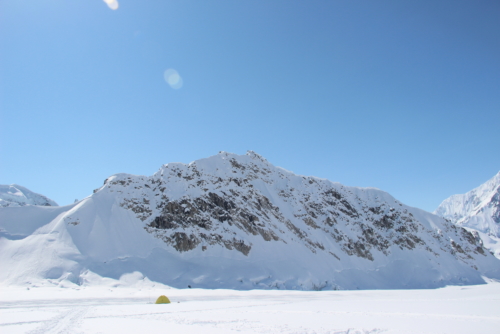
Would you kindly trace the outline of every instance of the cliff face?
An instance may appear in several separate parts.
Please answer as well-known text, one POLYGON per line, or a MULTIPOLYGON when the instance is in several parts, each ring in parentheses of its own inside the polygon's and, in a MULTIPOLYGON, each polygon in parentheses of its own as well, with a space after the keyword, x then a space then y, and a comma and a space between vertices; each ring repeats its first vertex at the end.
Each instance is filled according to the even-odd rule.
MULTIPOLYGON (((151 177, 118 174, 110 177, 92 196, 72 206, 52 220, 40 223, 37 238, 58 231, 58 240, 71 249, 67 264, 60 267, 59 273, 78 277, 82 271, 89 269, 103 276, 118 277, 125 272, 140 271, 151 279, 179 287, 232 288, 241 289, 262 288, 314 289, 413 288, 436 287, 448 284, 472 284, 482 282, 481 275, 500 278, 500 262, 484 250, 478 236, 430 213, 406 206, 379 189, 348 187, 319 178, 299 176, 271 164, 256 153, 250 151, 243 156, 222 152, 215 156, 187 164, 175 163, 164 165, 151 177)), ((20 248, 24 239, 15 241, 20 248)), ((39 273, 49 272, 51 268, 44 268, 39 273)))

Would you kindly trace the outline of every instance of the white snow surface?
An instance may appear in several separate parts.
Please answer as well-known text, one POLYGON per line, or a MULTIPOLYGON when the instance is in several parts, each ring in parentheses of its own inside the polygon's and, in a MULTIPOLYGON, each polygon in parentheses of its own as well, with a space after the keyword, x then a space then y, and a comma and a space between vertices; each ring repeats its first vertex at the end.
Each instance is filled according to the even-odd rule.
POLYGON ((0 283, 9 286, 23 286, 42 285, 46 282, 71 282, 82 286, 90 273, 104 279, 118 279, 127 273, 138 272, 149 280, 178 288, 202 288, 315 290, 436 288, 451 284, 468 285, 486 283, 483 277, 500 278, 500 261, 484 250, 472 234, 435 215, 400 203, 389 194, 377 189, 349 187, 320 178, 299 176, 274 165, 250 150, 245 156, 225 152, 187 164, 171 163, 163 166, 151 177, 123 174, 117 174, 110 177, 90 196, 76 203, 62 207, 25 206, 0 208, 0 268, 0 283))
POLYGON ((33 192, 26 188, 16 184, 9 185, 0 185, 0 207, 16 207, 29 205, 50 206, 59 206, 56 202, 40 194, 33 192))
POLYGON ((496 257, 500 259, 500 171, 494 177, 478 187, 464 194, 453 195, 441 203, 434 213, 447 219, 459 226, 468 228, 472 231, 477 231, 487 249, 494 253, 496 257))
POLYGON ((174 289, 147 281, 134 272, 119 280, 95 281, 78 286, 68 281, 58 287, 40 286, 23 287, 1 286, 0 303, 0 332, 13 334, 60 333, 118 333, 203 333, 207 334, 246 333, 377 334, 442 334, 446 333, 461 334, 479 333, 484 334, 498 333, 500 326, 500 316, 497 309, 500 304, 500 283, 492 281, 488 284, 464 287, 454 286, 429 290, 374 290, 352 291, 292 291, 260 290, 242 291, 230 290, 174 289), (171 300, 171 304, 153 304, 159 295, 165 295, 171 300))

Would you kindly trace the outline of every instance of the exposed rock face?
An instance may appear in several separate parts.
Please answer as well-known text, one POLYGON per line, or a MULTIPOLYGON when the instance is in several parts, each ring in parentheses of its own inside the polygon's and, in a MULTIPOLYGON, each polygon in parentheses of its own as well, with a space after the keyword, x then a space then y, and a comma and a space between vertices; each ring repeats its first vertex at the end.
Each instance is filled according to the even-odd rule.
MULTIPOLYGON (((252 235, 260 235, 266 241, 279 239, 271 229, 263 229, 265 225, 259 222, 259 218, 244 207, 239 207, 233 202, 209 191, 208 194, 191 200, 185 199, 178 201, 164 201, 157 206, 163 210, 146 228, 147 231, 154 234, 180 251, 187 251, 193 249, 202 241, 209 245, 221 244, 230 249, 235 249, 247 255, 252 245, 246 245, 244 241, 235 239, 226 240, 218 231, 229 232, 228 227, 234 226, 252 235), (194 228, 202 231, 198 235, 192 234, 188 236, 181 232, 182 238, 178 237, 180 231, 169 235, 167 231, 160 230, 184 230, 194 228), (185 238, 191 239, 190 243, 184 242, 185 238)), ((257 199, 253 204, 257 209, 257 214, 264 215, 261 203, 270 204, 266 197, 257 199)), ((224 192, 222 196, 227 196, 224 192)))
POLYGON ((250 151, 243 156, 222 152, 215 156, 188 164, 172 163, 163 166, 151 177, 118 174, 111 177, 93 194, 53 222, 62 229, 59 235, 69 233, 87 268, 103 275, 110 275, 137 270, 154 280, 178 287, 235 288, 239 289, 264 288, 313 289, 400 288, 435 287, 451 284, 471 284, 483 282, 481 275, 500 278, 500 262, 484 250, 479 236, 430 213, 403 205, 388 194, 377 189, 348 187, 319 178, 300 176, 273 165, 256 153, 250 151))

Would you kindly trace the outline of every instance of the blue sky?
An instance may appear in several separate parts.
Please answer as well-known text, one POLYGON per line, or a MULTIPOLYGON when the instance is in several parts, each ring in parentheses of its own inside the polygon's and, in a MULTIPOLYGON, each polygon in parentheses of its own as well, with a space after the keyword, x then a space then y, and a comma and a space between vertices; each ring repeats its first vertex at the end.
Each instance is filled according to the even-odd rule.
POLYGON ((432 211, 447 196, 468 191, 494 176, 500 169, 500 3, 496 1, 427 0, 411 1, 319 1, 239 0, 215 1, 119 0, 119 8, 113 11, 101 0, 1 0, 0 7, 0 184, 17 183, 66 205, 90 194, 110 175, 121 172, 151 176, 164 162, 188 162, 224 151, 243 154, 251 148, 273 163, 299 174, 322 177, 351 186, 376 187, 388 192, 404 203, 432 211), (182 87, 171 88, 163 74, 173 68, 182 79, 182 87))

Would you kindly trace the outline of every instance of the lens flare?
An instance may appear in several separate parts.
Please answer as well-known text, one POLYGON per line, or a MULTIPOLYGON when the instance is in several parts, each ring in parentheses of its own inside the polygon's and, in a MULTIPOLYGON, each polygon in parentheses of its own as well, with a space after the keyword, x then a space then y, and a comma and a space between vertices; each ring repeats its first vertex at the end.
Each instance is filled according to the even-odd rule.
POLYGON ((103 0, 108 6, 110 9, 114 10, 118 9, 119 5, 117 0, 103 0))
POLYGON ((183 81, 181 77, 175 69, 167 69, 164 73, 164 78, 167 83, 174 89, 178 89, 182 87, 183 83, 183 81))

